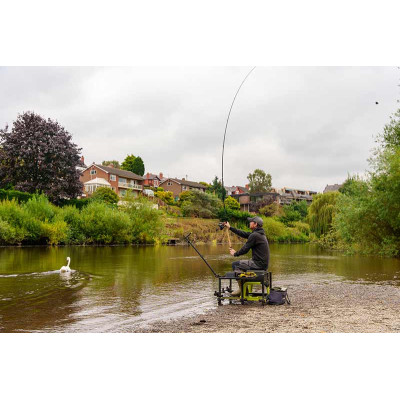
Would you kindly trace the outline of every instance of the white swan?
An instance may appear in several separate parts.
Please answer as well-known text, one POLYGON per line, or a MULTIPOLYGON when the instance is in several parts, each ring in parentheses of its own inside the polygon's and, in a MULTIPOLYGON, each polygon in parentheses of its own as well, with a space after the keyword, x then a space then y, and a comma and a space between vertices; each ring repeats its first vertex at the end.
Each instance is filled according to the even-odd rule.
POLYGON ((70 257, 67 257, 67 262, 68 260, 67 266, 62 266, 60 270, 60 272, 71 272, 71 270, 69 266, 70 264, 70 259, 71 261, 70 257))

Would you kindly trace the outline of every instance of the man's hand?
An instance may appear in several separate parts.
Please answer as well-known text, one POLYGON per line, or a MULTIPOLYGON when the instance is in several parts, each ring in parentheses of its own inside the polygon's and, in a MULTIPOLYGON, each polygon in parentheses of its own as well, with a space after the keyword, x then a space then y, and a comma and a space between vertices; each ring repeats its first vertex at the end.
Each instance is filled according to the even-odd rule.
POLYGON ((228 222, 224 222, 225 228, 226 226, 229 230, 230 228, 230 223, 228 222))
POLYGON ((233 248, 229 248, 231 249, 229 250, 231 255, 232 255, 233 257, 236 252, 233 248))

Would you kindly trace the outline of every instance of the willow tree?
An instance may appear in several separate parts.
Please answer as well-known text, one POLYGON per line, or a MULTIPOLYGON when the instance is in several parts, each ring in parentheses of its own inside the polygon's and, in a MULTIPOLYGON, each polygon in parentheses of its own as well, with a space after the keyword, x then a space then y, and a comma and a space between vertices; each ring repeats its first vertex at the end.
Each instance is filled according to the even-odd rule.
POLYGON ((313 201, 308 210, 308 222, 312 231, 319 237, 324 234, 325 234, 330 230, 335 212, 336 202, 338 198, 341 194, 338 192, 327 192, 329 193, 319 194, 313 197, 313 201))

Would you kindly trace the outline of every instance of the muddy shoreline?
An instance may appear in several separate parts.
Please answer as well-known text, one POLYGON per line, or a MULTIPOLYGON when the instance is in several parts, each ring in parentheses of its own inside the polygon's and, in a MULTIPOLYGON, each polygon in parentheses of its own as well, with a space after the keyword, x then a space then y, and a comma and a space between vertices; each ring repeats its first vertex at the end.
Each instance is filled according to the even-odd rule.
POLYGON ((264 306, 260 304, 232 305, 227 304, 200 315, 167 322, 155 323, 150 326, 136 330, 135 332, 203 333, 210 332, 230 333, 235 332, 257 333, 278 332, 296 333, 306 332, 333 333, 342 332, 346 333, 377 332, 400 332, 400 287, 387 284, 376 284, 339 281, 332 282, 289 282, 287 286, 291 301, 291 305, 274 306, 264 306))

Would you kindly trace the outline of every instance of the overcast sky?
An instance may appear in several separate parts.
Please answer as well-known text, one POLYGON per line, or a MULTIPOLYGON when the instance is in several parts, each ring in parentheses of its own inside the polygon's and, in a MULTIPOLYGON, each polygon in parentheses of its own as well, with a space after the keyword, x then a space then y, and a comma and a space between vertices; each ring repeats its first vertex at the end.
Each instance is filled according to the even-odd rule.
MULTIPOLYGON (((0 126, 11 125, 19 112, 34 111, 47 118, 58 120, 73 136, 74 142, 81 148, 87 165, 113 159, 122 161, 127 154, 139 155, 143 158, 147 172, 157 173, 163 172, 165 176, 182 178, 186 176, 190 180, 211 182, 215 175, 221 178, 221 158, 223 134, 228 111, 238 86, 251 67, 148 68, 30 67, 0 67, 0 126)), ((231 115, 226 139, 224 172, 226 185, 245 185, 248 173, 259 167, 271 174, 273 187, 292 187, 323 191, 326 184, 341 183, 349 173, 363 173, 368 166, 367 159, 374 144, 373 136, 380 132, 392 113, 398 108, 400 71, 395 67, 257 67, 244 84, 237 98, 231 115)))

